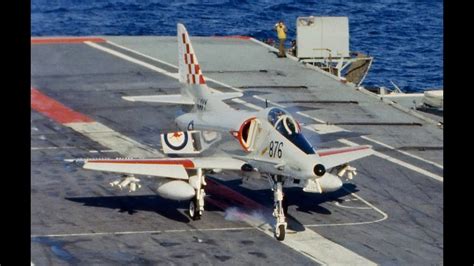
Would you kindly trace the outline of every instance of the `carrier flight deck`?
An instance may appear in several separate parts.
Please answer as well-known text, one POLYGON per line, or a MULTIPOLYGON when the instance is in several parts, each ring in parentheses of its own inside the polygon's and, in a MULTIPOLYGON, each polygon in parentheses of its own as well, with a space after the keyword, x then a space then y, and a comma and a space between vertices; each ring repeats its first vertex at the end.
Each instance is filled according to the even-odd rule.
POLYGON ((377 153, 350 164, 358 169, 358 174, 339 191, 323 194, 302 193, 301 188, 289 188, 284 191, 288 206, 288 231, 285 241, 274 240, 271 228, 272 193, 266 180, 243 179, 235 173, 220 172, 207 176, 206 211, 201 220, 193 221, 185 213, 188 203, 168 200, 157 195, 154 187, 144 182, 142 188, 131 193, 113 188, 108 184, 118 175, 84 170, 63 160, 70 158, 131 157, 163 157, 159 134, 177 130, 173 119, 183 112, 183 107, 178 105, 131 102, 123 100, 123 96, 179 93, 177 43, 175 36, 159 37, 94 36, 90 37, 32 37, 31 42, 31 258, 34 265, 65 264, 243 264, 247 265, 344 264, 366 265, 383 264, 441 264, 443 257, 443 137, 442 118, 425 117, 381 100, 312 66, 305 65, 292 58, 277 58, 277 50, 254 39, 242 36, 220 37, 191 37, 209 88, 222 92, 242 92, 244 96, 226 102, 235 109, 256 111, 271 106, 286 108, 310 134, 308 139, 318 149, 370 144, 377 153))

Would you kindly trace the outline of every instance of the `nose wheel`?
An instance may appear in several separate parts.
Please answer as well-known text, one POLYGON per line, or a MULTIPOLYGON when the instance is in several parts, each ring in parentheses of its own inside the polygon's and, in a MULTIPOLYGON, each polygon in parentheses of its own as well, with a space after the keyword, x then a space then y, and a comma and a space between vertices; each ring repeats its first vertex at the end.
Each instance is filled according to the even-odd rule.
POLYGON ((275 230, 274 235, 277 240, 282 241, 284 240, 286 232, 286 226, 284 224, 280 224, 277 229, 276 227, 275 230))
POLYGON ((274 228, 274 235, 277 240, 282 241, 285 239, 286 232, 287 226, 285 214, 285 209, 283 205, 283 181, 281 176, 272 176, 269 180, 272 185, 272 189, 274 192, 274 206, 273 215, 276 220, 274 228))

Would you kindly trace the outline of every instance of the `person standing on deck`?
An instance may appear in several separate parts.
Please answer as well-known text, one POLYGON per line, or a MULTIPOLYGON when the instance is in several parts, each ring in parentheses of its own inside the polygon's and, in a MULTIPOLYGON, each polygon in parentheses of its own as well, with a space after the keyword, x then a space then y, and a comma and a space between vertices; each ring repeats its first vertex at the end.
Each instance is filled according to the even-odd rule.
POLYGON ((284 41, 285 43, 286 37, 287 28, 286 26, 281 19, 276 25, 275 23, 275 29, 277 32, 278 37, 279 41, 279 52, 278 57, 286 57, 285 52, 284 41))

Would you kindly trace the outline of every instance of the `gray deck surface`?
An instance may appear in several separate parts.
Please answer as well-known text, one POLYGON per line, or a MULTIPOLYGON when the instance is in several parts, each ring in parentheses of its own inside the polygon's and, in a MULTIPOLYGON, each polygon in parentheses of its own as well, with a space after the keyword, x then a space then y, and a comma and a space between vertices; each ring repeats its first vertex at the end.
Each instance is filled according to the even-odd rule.
MULTIPOLYGON (((349 86, 289 59, 280 59, 266 47, 249 40, 206 37, 191 37, 200 64, 205 76, 245 91, 244 101, 263 107, 265 103, 252 96, 256 95, 285 106, 304 124, 319 124, 295 112, 299 111, 343 128, 348 131, 309 137, 315 145, 323 148, 345 146, 337 139, 344 138, 358 144, 370 144, 377 151, 391 157, 391 161, 378 156, 371 156, 352 163, 360 173, 340 191, 322 195, 308 194, 296 189, 289 189, 284 193, 289 204, 290 229, 303 225, 330 240, 374 262, 387 265, 400 264, 443 264, 443 182, 393 162, 401 161, 442 177, 443 169, 426 161, 443 165, 443 129, 365 95, 349 86), (349 192, 354 192, 387 215, 381 222, 381 214, 353 197, 349 192), (361 137, 361 135, 392 146, 395 150, 379 145, 361 137), (417 159, 399 151, 418 156, 425 160, 417 159)), ((64 264, 223 264, 276 264, 280 265, 315 264, 309 258, 242 222, 225 219, 225 211, 208 203, 202 221, 190 221, 185 214, 187 203, 161 199, 148 186, 130 194, 111 188, 108 184, 116 175, 85 170, 63 162, 65 158, 123 156, 56 122, 32 109, 31 116, 31 147, 57 147, 57 149, 32 149, 31 164, 31 206, 32 260, 35 265, 64 264), (157 231, 149 233, 115 235, 111 234, 53 237, 44 235, 129 231, 157 231), (220 231, 207 230, 216 228, 229 229, 220 231)), ((175 94, 180 91, 177 80, 83 44, 42 44, 31 47, 31 84, 44 94, 132 139, 156 149, 160 147, 159 134, 175 130, 174 119, 183 108, 175 105, 164 106, 123 101, 121 97, 126 95, 175 94)), ((177 65, 177 46, 175 37, 107 37, 107 40, 173 65, 177 65)), ((271 209, 272 195, 265 180, 252 180, 242 183, 234 174, 215 174, 212 178, 271 209)), ((106 43, 98 44, 172 72, 178 72, 175 68, 106 43)), ((227 87, 209 81, 209 86, 222 91, 233 91, 227 87)), ((248 109, 247 105, 232 104, 235 108, 248 109)))

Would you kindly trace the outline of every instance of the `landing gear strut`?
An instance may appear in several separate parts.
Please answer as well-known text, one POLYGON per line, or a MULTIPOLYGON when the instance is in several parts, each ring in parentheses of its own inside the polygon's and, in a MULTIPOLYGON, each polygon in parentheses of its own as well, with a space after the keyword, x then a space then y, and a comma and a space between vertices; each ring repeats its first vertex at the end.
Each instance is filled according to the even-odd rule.
POLYGON ((201 218, 201 217, 204 211, 204 200, 205 192, 203 188, 206 184, 205 180, 205 176, 204 176, 201 168, 197 168, 197 175, 190 178, 190 182, 193 187, 195 188, 196 192, 196 194, 194 198, 190 200, 189 205, 188 213, 191 219, 196 220, 202 219, 201 218))
POLYGON ((285 215, 283 203, 283 181, 281 176, 274 175, 276 176, 270 176, 269 180, 272 185, 272 189, 274 193, 274 207, 273 216, 277 219, 274 228, 274 235, 277 240, 282 241, 284 240, 286 234, 286 230, 287 226, 285 215))

